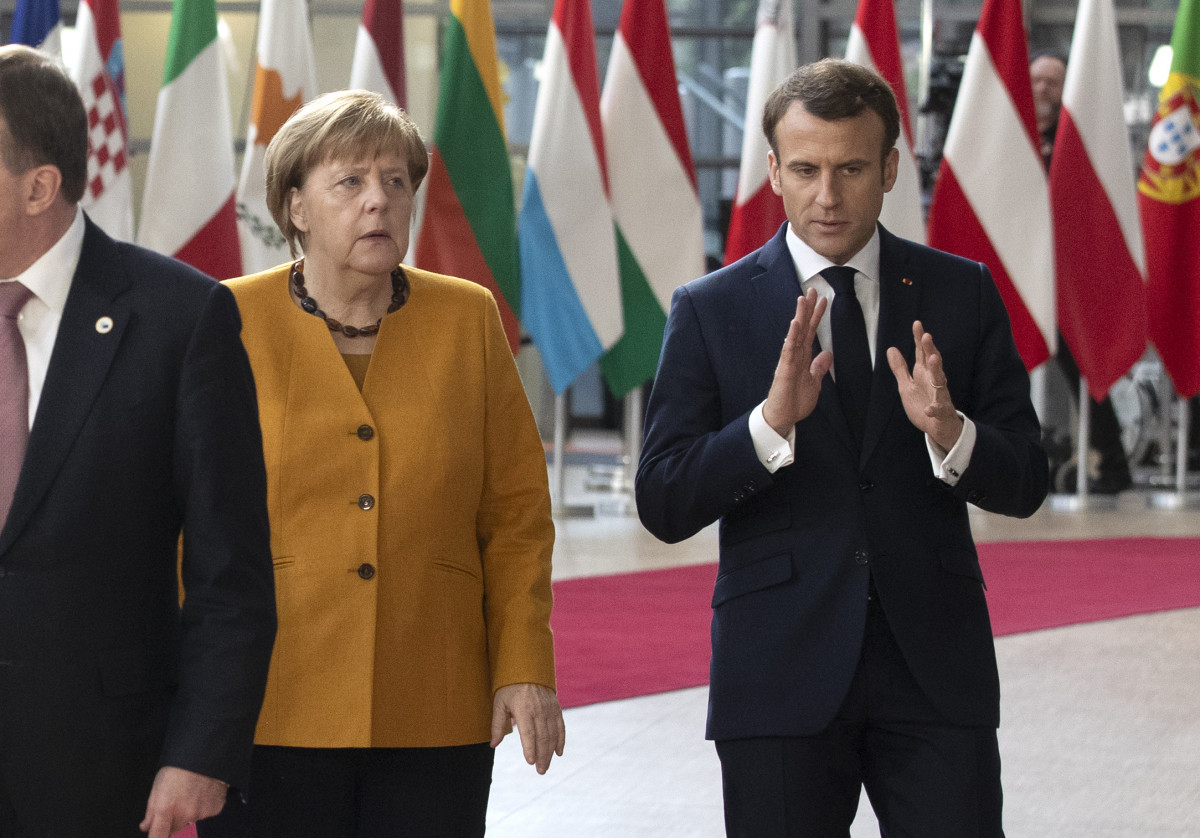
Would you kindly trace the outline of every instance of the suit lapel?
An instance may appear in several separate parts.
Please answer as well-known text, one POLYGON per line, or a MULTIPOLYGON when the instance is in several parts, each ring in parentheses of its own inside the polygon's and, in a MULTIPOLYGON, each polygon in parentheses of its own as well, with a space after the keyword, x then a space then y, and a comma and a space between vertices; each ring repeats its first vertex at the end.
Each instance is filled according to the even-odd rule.
POLYGON ((0 555, 5 551, 32 515, 61 468, 101 388, 130 320, 130 307, 117 298, 131 285, 131 279, 122 272, 119 248, 88 219, 80 259, 68 294, 28 443, 25 459, 7 526, 0 535, 0 555))
POLYGON ((880 294, 874 370, 864 433, 861 463, 865 464, 900 402, 897 386, 887 360, 887 349, 894 346, 900 350, 911 370, 914 357, 912 323, 917 317, 921 292, 919 280, 906 275, 907 255, 905 244, 880 226, 880 294))

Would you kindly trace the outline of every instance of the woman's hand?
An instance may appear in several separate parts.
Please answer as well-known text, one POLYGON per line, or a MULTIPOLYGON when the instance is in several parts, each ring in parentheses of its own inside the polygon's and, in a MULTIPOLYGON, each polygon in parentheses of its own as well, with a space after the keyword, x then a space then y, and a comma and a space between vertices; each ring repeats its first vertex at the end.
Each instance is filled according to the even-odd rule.
POLYGON ((494 749, 515 726, 518 730, 526 763, 535 765, 539 774, 545 774, 554 755, 562 756, 565 743, 565 728, 561 708, 554 692, 543 686, 530 683, 508 685, 497 690, 494 696, 491 745, 494 749))

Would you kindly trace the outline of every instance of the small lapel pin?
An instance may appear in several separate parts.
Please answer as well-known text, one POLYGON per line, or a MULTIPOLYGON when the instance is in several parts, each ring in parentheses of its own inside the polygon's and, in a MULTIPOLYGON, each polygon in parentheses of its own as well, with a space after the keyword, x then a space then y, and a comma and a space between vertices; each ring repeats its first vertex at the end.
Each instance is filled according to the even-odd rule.
POLYGON ((114 324, 112 319, 107 316, 102 316, 95 322, 95 330, 100 334, 108 334, 112 329, 114 324))
POLYGON ((913 286, 913 281, 909 278, 905 277, 901 280, 904 285, 913 286))

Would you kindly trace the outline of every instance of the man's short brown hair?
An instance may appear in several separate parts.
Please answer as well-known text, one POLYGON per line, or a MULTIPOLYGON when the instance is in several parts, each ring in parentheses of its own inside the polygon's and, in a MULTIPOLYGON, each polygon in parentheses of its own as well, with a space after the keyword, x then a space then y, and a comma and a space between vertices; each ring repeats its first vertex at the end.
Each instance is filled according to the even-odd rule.
POLYGON ((856 117, 869 108, 881 118, 884 128, 882 157, 886 158, 899 137, 900 127, 898 106, 892 88, 881 76, 864 66, 840 59, 827 58, 798 68, 770 94, 764 108, 762 129, 777 157, 776 127, 794 102, 799 102, 808 113, 820 119, 831 121, 856 117))
POLYGON ((76 87, 62 66, 47 54, 26 46, 11 44, 0 48, 0 159, 11 173, 22 174, 37 166, 52 165, 58 168, 62 176, 61 194, 69 203, 76 203, 83 197, 87 174, 88 132, 86 111, 76 87))

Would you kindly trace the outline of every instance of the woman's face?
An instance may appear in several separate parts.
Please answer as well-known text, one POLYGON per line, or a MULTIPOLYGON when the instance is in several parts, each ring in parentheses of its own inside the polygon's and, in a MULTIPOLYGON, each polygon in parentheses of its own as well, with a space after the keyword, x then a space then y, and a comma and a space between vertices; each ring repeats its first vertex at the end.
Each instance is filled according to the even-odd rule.
POLYGON ((406 162, 394 154, 386 154, 373 159, 327 160, 309 172, 304 187, 292 191, 290 213, 296 228, 305 234, 304 249, 307 260, 366 274, 388 274, 398 265, 407 251, 413 202, 413 192, 406 162))

